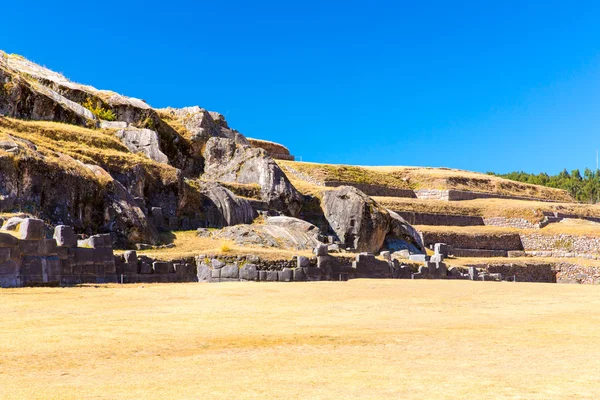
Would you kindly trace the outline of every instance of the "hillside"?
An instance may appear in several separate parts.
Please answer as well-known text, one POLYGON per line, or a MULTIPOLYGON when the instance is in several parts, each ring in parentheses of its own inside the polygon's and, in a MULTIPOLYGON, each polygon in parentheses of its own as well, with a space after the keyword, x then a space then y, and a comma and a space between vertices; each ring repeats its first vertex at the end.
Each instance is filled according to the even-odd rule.
POLYGON ((411 191, 417 193, 424 190, 453 190, 504 196, 509 196, 546 201, 572 202, 573 198, 564 190, 513 181, 494 176, 461 170, 445 168, 386 166, 355 166, 297 162, 278 160, 277 162, 289 173, 297 186, 310 190, 312 186, 320 186, 333 187, 343 185, 362 185, 366 194, 378 196, 386 196, 386 192, 391 193, 393 197, 418 197, 418 194, 411 196, 411 191))
MULTIPOLYGON (((149 256, 159 260, 188 260, 201 255, 208 257, 255 257, 289 266, 293 257, 310 257, 314 247, 338 253, 334 267, 346 273, 357 270, 349 265, 357 253, 389 253, 421 257, 436 243, 451 243, 456 249, 455 265, 486 265, 488 259, 516 257, 514 251, 561 265, 564 256, 580 260, 597 260, 600 214, 598 206, 576 203, 567 191, 458 169, 402 166, 357 166, 296 162, 286 145, 258 139, 249 139, 229 125, 222 114, 197 106, 156 109, 142 100, 72 82, 61 75, 16 55, 0 54, 0 217, 3 231, 10 232, 26 216, 41 218, 49 231, 54 225, 71 225, 82 240, 98 233, 107 233, 116 249, 140 249, 140 261, 149 256)), ((388 276, 378 266, 364 276, 388 276)), ((574 275, 570 269, 561 279, 568 280, 574 275)))

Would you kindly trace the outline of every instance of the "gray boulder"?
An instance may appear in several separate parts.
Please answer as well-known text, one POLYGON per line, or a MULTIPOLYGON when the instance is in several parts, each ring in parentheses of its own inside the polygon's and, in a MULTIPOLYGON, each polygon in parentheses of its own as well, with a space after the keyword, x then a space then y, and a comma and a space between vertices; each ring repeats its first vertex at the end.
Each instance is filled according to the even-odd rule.
POLYGON ((11 217, 3 224, 1 230, 6 231, 16 231, 19 225, 24 219, 25 218, 17 217, 11 217))
POLYGON ((319 231, 317 227, 305 221, 290 217, 268 217, 265 225, 237 225, 224 228, 221 230, 213 233, 213 237, 223 239, 231 240, 238 245, 242 246, 255 245, 253 246, 283 248, 301 250, 311 249, 320 244, 318 239, 319 231))
POLYGON ((351 248, 363 252, 376 252, 380 250, 390 227, 390 216, 388 211, 358 189, 348 186, 342 186, 336 189, 324 192, 321 205, 323 209, 325 217, 345 248, 351 248))
POLYGON ((394 252, 404 250, 408 250, 412 254, 419 254, 424 253, 424 246, 422 238, 418 231, 396 213, 390 210, 387 210, 391 218, 390 229, 385 239, 385 246, 390 250, 394 252))
POLYGON ((134 153, 142 153, 152 160, 162 163, 168 163, 169 161, 167 156, 160 150, 160 141, 157 132, 149 129, 141 129, 130 127, 117 131, 115 134, 130 151, 134 153))
POLYGON ((200 191, 205 197, 202 207, 206 215, 208 226, 218 228, 241 224, 249 224, 255 219, 257 215, 248 201, 237 196, 227 189, 215 182, 200 182, 200 191))
POLYGON ((228 182, 235 182, 243 184, 260 184, 262 200, 268 203, 269 207, 291 216, 296 216, 300 210, 303 197, 294 187, 280 168, 263 149, 255 148, 238 144, 232 139, 214 137, 209 139, 204 150, 205 166, 204 179, 228 182))
POLYGON ((248 146, 248 142, 244 136, 236 130, 230 129, 225 119, 221 114, 214 112, 210 112, 197 106, 192 107, 176 108, 168 107, 159 111, 169 115, 173 118, 178 120, 183 127, 189 132, 193 148, 195 152, 200 152, 202 148, 211 137, 216 137, 232 139, 237 143, 248 146))
POLYGON ((258 272, 257 268, 255 264, 254 264, 249 263, 242 266, 239 271, 239 277, 241 280, 250 281, 254 281, 258 280, 258 272))

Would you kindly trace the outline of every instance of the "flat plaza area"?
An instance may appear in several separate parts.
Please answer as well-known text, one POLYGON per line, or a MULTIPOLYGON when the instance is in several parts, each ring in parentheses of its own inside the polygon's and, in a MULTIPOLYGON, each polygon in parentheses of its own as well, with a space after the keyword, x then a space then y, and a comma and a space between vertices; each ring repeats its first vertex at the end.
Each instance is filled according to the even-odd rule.
POLYGON ((354 280, 349 282, 177 284, 87 286, 83 287, 0 289, 0 399, 445 399, 557 399, 600 398, 600 287, 574 285, 418 280, 354 280))

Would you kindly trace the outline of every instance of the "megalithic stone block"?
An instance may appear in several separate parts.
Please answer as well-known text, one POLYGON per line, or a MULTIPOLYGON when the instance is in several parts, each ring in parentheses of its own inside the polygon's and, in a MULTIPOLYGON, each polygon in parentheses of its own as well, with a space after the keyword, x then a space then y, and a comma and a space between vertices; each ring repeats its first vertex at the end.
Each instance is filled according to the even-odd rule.
POLYGON ((25 218, 19 226, 19 238, 22 240, 42 240, 45 236, 45 226, 43 220, 30 218, 25 218))

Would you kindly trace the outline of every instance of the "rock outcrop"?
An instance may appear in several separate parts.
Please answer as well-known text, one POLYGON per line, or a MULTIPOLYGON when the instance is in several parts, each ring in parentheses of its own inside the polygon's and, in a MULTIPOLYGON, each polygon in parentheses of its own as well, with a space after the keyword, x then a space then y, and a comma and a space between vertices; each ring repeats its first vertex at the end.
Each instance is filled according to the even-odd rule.
POLYGON ((240 144, 246 145, 249 143, 244 136, 236 130, 229 128, 225 119, 221 114, 214 112, 210 112, 195 105, 194 107, 174 108, 169 107, 164 109, 159 109, 160 112, 168 114, 170 118, 174 118, 189 132, 191 141, 195 151, 199 153, 208 140, 212 137, 218 137, 231 139, 240 144))
POLYGON ((282 212, 290 216, 296 216, 301 208, 302 196, 294 187, 280 168, 263 149, 254 148, 237 144, 231 139, 213 137, 208 141, 204 152, 205 166, 204 179, 247 184, 256 183, 260 185, 262 200, 268 203, 271 208, 282 212))
POLYGON ((133 198, 121 184, 113 179, 106 171, 97 166, 84 164, 68 156, 59 154, 45 155, 30 147, 20 144, 17 153, 0 153, 0 210, 4 211, 28 209, 34 214, 44 219, 74 226, 81 232, 94 233, 98 232, 113 233, 119 244, 124 245, 135 241, 156 242, 156 233, 133 198))
POLYGON ((169 161, 167 156, 160 150, 160 143, 158 135, 155 131, 149 129, 128 128, 117 131, 115 134, 132 153, 142 153, 152 160, 163 163, 168 163, 169 161))
POLYGON ((319 231, 317 227, 305 221, 296 218, 288 217, 269 217, 264 225, 238 225, 225 228, 215 234, 216 238, 231 240, 239 246, 249 246, 271 247, 302 250, 311 249, 322 243, 319 240, 319 231))
POLYGON ((344 186, 323 193, 322 207, 325 217, 333 230, 345 247, 354 249, 360 252, 377 252, 382 246, 391 224, 391 218, 387 210, 379 205, 372 199, 354 187, 344 186))
POLYGON ((390 229, 385 239, 385 247, 394 252, 404 250, 408 250, 410 254, 415 254, 424 253, 425 249, 422 238, 418 231, 396 213, 388 209, 391 220, 390 229))
POLYGON ((206 217, 207 227, 220 228, 227 226, 242 224, 249 224, 255 219, 257 215, 247 200, 238 197, 229 190, 215 182, 200 182, 200 193, 205 196, 202 206, 206 217))

